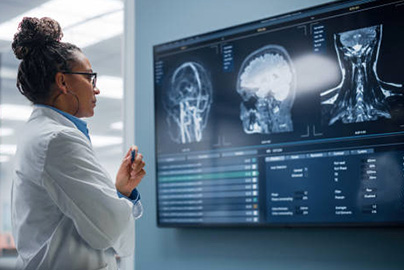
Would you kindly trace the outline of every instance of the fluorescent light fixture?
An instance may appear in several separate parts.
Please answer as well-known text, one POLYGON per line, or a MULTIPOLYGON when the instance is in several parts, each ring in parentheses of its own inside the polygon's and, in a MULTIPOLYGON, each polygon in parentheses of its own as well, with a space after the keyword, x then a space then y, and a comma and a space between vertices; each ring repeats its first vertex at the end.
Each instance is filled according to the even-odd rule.
POLYGON ((121 10, 93 19, 89 20, 86 22, 76 26, 70 28, 66 28, 62 41, 68 42, 76 45, 82 48, 92 45, 101 41, 105 40, 123 33, 123 11, 121 10))
POLYGON ((91 141, 94 148, 98 148, 107 146, 116 145, 122 144, 123 140, 122 137, 114 136, 109 136, 95 135, 91 135, 91 141))
POLYGON ((0 137, 10 136, 14 134, 14 129, 6 127, 0 127, 0 137))
POLYGON ((115 122, 110 125, 110 128, 114 130, 123 130, 123 122, 121 121, 117 122, 115 122))
POLYGON ((0 163, 4 163, 9 161, 10 159, 10 157, 9 156, 1 155, 0 156, 0 163))
POLYGON ((62 41, 73 43, 82 48, 112 37, 123 32, 123 2, 119 0, 68 0, 51 0, 35 8, 17 16, 10 20, 0 24, 0 39, 11 41, 17 29, 19 23, 23 17, 50 17, 58 21, 62 27, 64 34, 62 41))
POLYGON ((17 146, 14 144, 0 144, 0 154, 5 155, 14 155, 16 152, 17 146))
POLYGON ((0 107, 0 119, 5 120, 26 121, 30 116, 32 112, 33 108, 30 106, 25 105, 7 104, 1 104, 0 107))
POLYGON ((109 76, 99 76, 97 79, 97 87, 99 88, 100 92, 99 96, 98 97, 102 98, 123 99, 123 80, 121 77, 109 76))

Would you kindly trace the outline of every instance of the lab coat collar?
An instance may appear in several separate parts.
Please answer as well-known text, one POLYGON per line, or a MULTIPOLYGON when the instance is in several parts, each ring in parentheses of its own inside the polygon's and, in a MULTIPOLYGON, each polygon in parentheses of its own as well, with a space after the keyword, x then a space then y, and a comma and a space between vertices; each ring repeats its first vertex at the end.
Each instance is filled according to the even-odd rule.
POLYGON ((35 104, 35 106, 44 107, 49 108, 59 113, 71 121, 87 138, 91 141, 89 134, 89 131, 87 127, 87 123, 84 121, 68 113, 62 111, 54 107, 46 105, 40 104, 35 104))

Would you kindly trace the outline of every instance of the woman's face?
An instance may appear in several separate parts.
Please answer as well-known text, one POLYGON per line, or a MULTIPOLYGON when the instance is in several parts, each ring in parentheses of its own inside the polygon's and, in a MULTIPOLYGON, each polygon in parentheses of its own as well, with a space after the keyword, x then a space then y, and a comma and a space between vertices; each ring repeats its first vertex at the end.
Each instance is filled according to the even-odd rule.
MULTIPOLYGON (((72 92, 71 94, 76 96, 76 98, 72 97, 72 110, 78 112, 74 115, 79 118, 84 117, 90 117, 94 115, 94 108, 96 105, 96 97, 100 92, 98 88, 93 86, 90 75, 82 74, 66 74, 66 82, 68 91, 72 92), (77 104, 77 99, 79 101, 77 104)), ((92 73, 93 71, 90 63, 88 59, 84 54, 80 52, 76 52, 76 62, 72 65, 71 72, 75 72, 92 73)))

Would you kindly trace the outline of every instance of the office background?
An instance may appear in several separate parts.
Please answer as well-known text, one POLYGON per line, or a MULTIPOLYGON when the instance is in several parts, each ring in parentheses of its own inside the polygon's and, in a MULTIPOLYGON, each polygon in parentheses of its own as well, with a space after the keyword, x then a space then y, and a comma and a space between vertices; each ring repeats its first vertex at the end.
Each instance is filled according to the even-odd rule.
MULTIPOLYGON (((92 134, 105 135, 114 140, 98 148, 100 159, 113 176, 119 163, 123 148, 135 142, 145 157, 147 164, 147 175, 139 187, 145 211, 144 216, 136 222, 136 250, 134 258, 125 261, 125 269, 144 269, 203 270, 275 269, 279 270, 300 269, 306 270, 383 269, 404 270, 404 258, 401 254, 404 246, 404 231, 399 228, 223 228, 186 229, 157 228, 156 221, 155 172, 154 157, 153 71, 152 46, 158 44, 235 25, 332 1, 320 0, 202 0, 123 0, 125 17, 123 33, 86 48, 85 51, 97 71, 102 74, 122 79, 121 68, 123 66, 124 100, 124 112, 122 117, 121 111, 122 97, 116 96, 101 98, 96 113, 97 118, 90 126, 92 134), (121 54, 121 41, 123 40, 123 53, 121 54), (123 118, 124 124, 119 124, 123 118)), ((25 104, 22 97, 14 87, 15 83, 12 79, 3 77, 7 72, 16 67, 16 60, 2 50, 2 78, 0 93, 0 105, 11 100, 19 105, 25 104), (5 89, 14 89, 13 95, 5 89)), ((42 0, 0 0, 0 21, 5 21, 19 14, 21 10, 28 10, 48 1, 42 0)), ((10 183, 0 178, 0 201, 5 198, 10 183)), ((105 86, 105 90, 122 91, 122 83, 117 85, 105 86)), ((12 136, 0 137, 0 143, 11 144, 12 136)), ((81 9, 88 0, 84 0, 83 5, 75 5, 69 0, 72 9, 81 9)), ((0 209, 1 215, 5 218, 8 205, 0 209)), ((9 163, 2 162, 0 170, 4 172, 9 163)), ((0 41, 0 49, 9 45, 0 41)), ((7 123, 5 119, 0 119, 0 126, 7 123)), ((92 13, 91 5, 85 12, 92 13)), ((9 230, 8 223, 1 229, 9 230)), ((13 121, 17 125, 21 125, 22 121, 13 121)), ((0 176, 8 178, 8 173, 0 176)), ((5 269, 0 262, 0 269, 5 269)))

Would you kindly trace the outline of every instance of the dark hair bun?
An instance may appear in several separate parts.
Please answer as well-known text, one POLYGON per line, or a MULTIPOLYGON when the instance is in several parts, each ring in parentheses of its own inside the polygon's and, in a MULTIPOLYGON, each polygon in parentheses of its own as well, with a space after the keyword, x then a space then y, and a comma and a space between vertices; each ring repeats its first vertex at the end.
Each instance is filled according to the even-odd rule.
POLYGON ((63 35, 61 28, 58 22, 48 17, 44 17, 40 19, 32 17, 24 17, 18 26, 18 30, 13 39, 12 48, 16 57, 19 59, 23 59, 27 57, 35 48, 40 48, 49 44, 60 41, 63 35))

